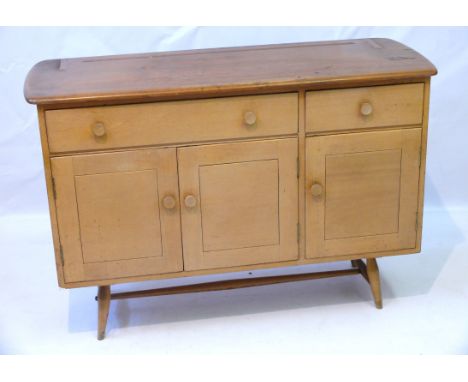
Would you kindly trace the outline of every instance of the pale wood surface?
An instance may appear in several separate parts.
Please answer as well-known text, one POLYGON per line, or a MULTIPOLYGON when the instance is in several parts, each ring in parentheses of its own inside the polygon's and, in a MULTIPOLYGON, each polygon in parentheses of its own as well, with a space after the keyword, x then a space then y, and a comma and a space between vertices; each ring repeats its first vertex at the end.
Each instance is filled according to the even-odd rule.
POLYGON ((403 129, 391 131, 357 133, 307 138, 306 149, 306 186, 309 190, 306 199, 307 258, 310 258, 416 248, 419 166, 421 129, 403 129), (314 197, 310 189, 315 182, 323 186, 323 193, 314 197))
POLYGON ((55 258, 55 265, 57 273, 57 278, 59 286, 64 286, 65 283, 64 276, 63 264, 61 256, 61 249, 60 238, 58 230, 56 205, 55 202, 54 193, 55 186, 52 178, 51 169, 50 154, 47 139, 45 120, 45 113, 42 106, 37 106, 41 144, 43 160, 45 180, 47 190, 47 194, 52 236, 55 258))
POLYGON ((134 276, 106 279, 66 283, 60 286, 66 288, 72 288, 103 285, 128 283, 144 281, 173 279, 184 278, 208 275, 233 274, 239 272, 243 273, 252 271, 283 268, 286 271, 294 269, 297 266, 329 263, 341 261, 348 261, 355 259, 373 257, 385 257, 415 254, 417 250, 413 249, 392 250, 375 252, 367 254, 358 254, 324 257, 310 258, 294 260, 278 261, 257 264, 234 266, 226 266, 217 268, 213 268, 194 270, 186 270, 182 271, 141 276, 134 276))
POLYGON ((425 80, 424 103, 424 108, 422 128, 421 135, 421 144, 420 167, 419 181, 418 198, 418 227, 417 234, 416 247, 415 252, 421 252, 421 247, 423 224, 424 196, 425 184, 426 162, 427 150, 428 128, 429 110, 430 88, 430 78, 425 80))
POLYGON ((102 279, 127 276, 138 276, 158 273, 182 271, 182 257, 179 209, 168 210, 159 206, 166 194, 178 199, 178 185, 175 149, 149 149, 121 153, 99 154, 56 158, 52 159, 52 174, 55 180, 58 223, 64 259, 65 282, 102 279))
POLYGON ((87 175, 75 175, 75 188, 79 219, 83 259, 85 263, 95 263, 112 261, 125 260, 131 256, 137 258, 147 258, 155 256, 162 256, 162 245, 161 236, 153 233, 161 233, 160 209, 157 202, 157 193, 158 175, 156 170, 149 169, 140 171, 103 173, 87 175))
POLYGON ((423 115, 424 83, 399 85, 367 87, 347 89, 307 92, 306 97, 307 123, 306 128, 308 132, 351 130, 364 128, 392 126, 417 125, 421 124, 423 115))
MULTIPOLYGON (((401 164, 401 149, 390 149, 376 151, 327 155, 325 165, 326 176, 325 183, 327 188, 326 201, 325 240, 352 237, 380 235, 399 232, 399 215, 401 164)), ((321 196, 323 192, 323 186, 314 183, 311 188, 311 196, 321 196), (314 195, 314 187, 320 187, 314 195)))
MULTIPOLYGON (((168 89, 158 93, 144 93, 134 81, 136 93, 116 93, 106 100, 97 94, 53 101, 38 108, 59 285, 73 287, 239 271, 419 252, 420 246, 429 96, 429 75, 434 74, 410 67, 428 61, 394 55, 397 44, 387 40, 371 39, 340 42, 226 49, 227 53, 246 57, 248 52, 254 61, 262 55, 293 52, 298 60, 277 61, 273 64, 290 74, 294 68, 316 69, 312 76, 285 81, 280 76, 267 83, 235 84, 217 87, 168 89), (305 206, 311 198, 309 171, 306 176, 305 156, 311 154, 304 133, 311 123, 319 127, 308 135, 346 133, 359 130, 364 132, 349 154, 343 143, 351 134, 328 136, 328 148, 338 152, 329 161, 330 184, 348 189, 349 193, 337 193, 328 206, 330 219, 323 221, 323 233, 329 241, 345 240, 326 256, 311 257, 307 242, 307 258, 303 258, 306 237, 311 233, 304 223, 311 213, 305 206), (164 160, 157 160, 157 169, 146 168, 140 154, 146 146, 160 145, 180 154, 198 148, 181 146, 203 144, 200 148, 223 146, 226 150, 217 157, 241 158, 200 167, 198 185, 191 195, 178 189, 179 176, 175 159, 171 159, 167 192, 158 194, 154 211, 150 207, 149 183, 159 181, 158 173, 164 160), (174 270, 126 265, 125 253, 140 252, 153 259, 164 258, 164 242, 151 237, 145 245, 140 238, 149 236, 147 231, 163 230, 163 217, 155 223, 155 214, 168 214, 178 221, 180 210, 200 215, 200 223, 189 246, 201 239, 204 260, 192 269, 182 267, 181 227, 171 223, 169 230, 178 241, 179 266, 174 270), (411 131, 414 125, 421 126, 421 171, 411 168, 405 188, 414 183, 418 191, 398 200, 396 192, 397 153, 394 149, 376 150, 372 143, 372 129, 380 128, 396 134, 397 128, 411 131), (248 156, 234 145, 256 145, 285 140, 284 136, 294 136, 296 158, 289 158, 285 151, 280 153, 289 162, 287 171, 273 165, 277 157, 243 160, 248 156), (259 256, 258 248, 269 247, 283 234, 282 219, 295 214, 295 221, 285 228, 294 239, 295 245, 286 244, 294 253, 282 258, 273 254, 259 256), (280 203, 273 209, 273 195, 283 191, 279 180, 287 173, 288 179, 295 176, 296 200, 290 197, 289 212, 281 212, 280 203), (415 242, 414 246, 392 245, 369 236, 397 229, 406 243, 415 242), (184 101, 111 106, 105 104, 166 99, 188 99, 184 101), (70 243, 86 253, 82 258, 87 276, 83 277, 76 252, 67 250, 70 243), (417 197, 417 221, 414 208, 405 209, 400 216, 395 211, 396 202, 412 204, 417 197), (126 215, 130 228, 122 235, 113 223, 126 215), (76 220, 74 225, 63 221, 63 216, 83 215, 83 233, 76 220), (257 214, 245 215, 246 224, 238 224, 242 210, 251 210, 257 206, 257 214), (55 188, 59 199, 54 200, 54 183, 50 168, 51 156, 54 174, 59 167, 55 188), (321 116, 319 125, 313 121, 317 108, 329 114, 321 116), (253 249, 239 258, 236 251, 243 246, 253 249), (318 68, 320 60, 330 60, 330 68, 318 68), (79 151, 109 152, 105 154, 82 155, 79 151), (359 213, 361 224, 352 225, 352 217, 359 213), (206 194, 210 203, 200 203, 199 194, 206 194), (68 206, 63 209, 64 190, 68 195, 68 206), (386 74, 378 72, 387 64, 391 66, 386 74), (61 253, 65 260, 65 275, 73 278, 64 278, 61 253), (153 222, 136 228, 136 221, 153 222), (361 153, 359 146, 370 147, 369 152, 361 153), (249 194, 248 182, 258 193, 249 194), (410 230, 400 222, 412 221, 410 230), (252 95, 279 91, 285 94, 252 95), (204 256, 219 251, 222 257, 204 256), (108 264, 99 271, 95 268, 99 263, 108 264), (133 196, 132 183, 141 197, 133 196), (311 102, 313 96, 328 102, 311 102), (235 140, 252 140, 244 143, 227 143, 235 140), (371 105, 363 111, 361 106, 367 102, 371 105), (329 123, 336 124, 333 128, 323 128, 329 123), (185 207, 185 197, 189 198, 189 208, 185 207), (370 251, 365 241, 373 241, 370 251), (396 84, 391 86, 369 86, 379 84, 396 84), (81 108, 52 110, 72 106, 81 108), (352 89, 337 89, 350 86, 360 86, 352 89), (306 90, 335 88, 329 91, 306 90), (239 98, 223 96, 241 94, 239 98), (203 100, 194 98, 221 97, 203 100), (230 255, 225 248, 233 248, 230 255), (235 174, 231 179, 228 169, 235 174), (127 203, 116 203, 124 198, 127 203), (232 179, 248 179, 238 182, 232 179)), ((129 56, 124 59, 96 61, 98 66, 131 69, 133 60, 147 59, 129 56)), ((220 55, 225 51, 165 53, 168 58, 180 54, 182 60, 220 55)), ((407 150, 419 164, 418 141, 411 133, 407 149, 400 147, 402 164, 407 150)), ((61 61, 61 71, 84 66, 76 60, 61 61)), ((189 239, 197 225, 189 224, 184 233, 189 239)), ((327 186, 323 184, 321 195, 327 197, 327 186)), ((270 67, 264 66, 264 74, 269 75, 270 67)), ((185 168, 196 167, 193 163, 185 163, 185 168)), ((124 82, 116 81, 113 86, 122 86, 124 82)), ((181 77, 170 80, 186 81, 181 77)), ((53 91, 53 80, 48 90, 53 91)))
POLYGON ((24 84, 27 101, 42 105, 38 108, 59 286, 70 287, 98 285, 98 339, 104 339, 111 298, 122 298, 217 290, 360 273, 369 283, 377 309, 382 307, 379 271, 375 257, 420 252, 429 97, 429 77, 437 72, 426 59, 399 43, 384 38, 327 42, 48 61, 37 64, 24 84), (109 284, 299 265, 336 260, 352 260, 350 270, 226 281, 111 295, 109 284))
POLYGON ((202 93, 204 96, 265 91, 283 91, 293 88, 356 86, 363 83, 395 82, 434 75, 436 68, 420 54, 400 43, 387 39, 370 39, 315 42, 199 50, 131 55, 48 60, 39 63, 29 72, 24 89, 25 98, 32 103, 55 105, 62 103, 134 102, 144 100, 175 98, 191 98, 202 93))
POLYGON ((60 152, 104 149, 185 142, 190 142, 225 139, 247 138, 291 134, 296 134, 298 128, 297 93, 223 98, 213 99, 154 103, 134 105, 112 106, 56 110, 46 111, 48 141, 51 152, 60 152), (105 126, 106 134, 100 137, 96 137, 93 129, 98 122, 105 126), (256 120, 252 125, 247 125, 244 120, 246 111, 255 112, 256 120))
POLYGON ((298 218, 297 207, 298 197, 296 166, 297 166, 297 139, 291 138, 260 142, 234 143, 214 145, 203 145, 178 149, 179 177, 181 199, 188 195, 193 195, 197 200, 197 207, 181 209, 184 256, 184 269, 189 270, 214 268, 271 262, 298 258, 297 228, 298 218))
POLYGON ((199 166, 199 180, 203 237, 203 251, 213 251, 240 248, 276 245, 279 243, 279 166, 278 159, 267 159, 243 162, 199 166))
POLYGON ((299 237, 299 261, 302 261, 305 257, 305 192, 306 194, 305 185, 305 147, 306 149, 305 140, 305 116, 306 112, 305 105, 305 91, 299 91, 299 120, 298 143, 298 200, 299 231, 298 233, 299 237))

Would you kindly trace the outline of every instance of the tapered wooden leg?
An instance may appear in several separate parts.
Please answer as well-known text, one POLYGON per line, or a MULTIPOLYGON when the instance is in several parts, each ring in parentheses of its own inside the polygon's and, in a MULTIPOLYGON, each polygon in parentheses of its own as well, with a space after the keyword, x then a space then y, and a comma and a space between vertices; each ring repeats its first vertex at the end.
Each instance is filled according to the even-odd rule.
POLYGON ((107 321, 109 312, 111 296, 110 286, 98 286, 98 294, 97 298, 98 304, 98 333, 97 340, 103 340, 105 336, 107 321))
POLYGON ((367 258, 367 273, 368 277, 376 308, 378 309, 382 309, 382 301, 381 294, 380 279, 378 266, 375 258, 367 258))

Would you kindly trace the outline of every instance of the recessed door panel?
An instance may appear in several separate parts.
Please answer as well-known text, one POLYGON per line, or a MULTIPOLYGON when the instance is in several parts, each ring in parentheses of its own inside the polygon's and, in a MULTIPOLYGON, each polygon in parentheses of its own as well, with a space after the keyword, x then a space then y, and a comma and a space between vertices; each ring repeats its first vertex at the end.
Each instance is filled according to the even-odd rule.
POLYGON ((279 192, 278 188, 279 178, 278 159, 263 160, 200 166, 199 171, 201 220, 202 218, 203 250, 208 251, 237 249, 262 246, 276 245, 280 242, 279 231, 279 192))
POLYGON ((178 149, 178 157, 180 184, 180 197, 182 204, 182 226, 185 270, 189 270, 236 266, 297 259, 298 254, 297 239, 297 177, 296 172, 297 150, 297 140, 293 138, 254 142, 218 144, 183 148, 178 149))
POLYGON ((380 150, 382 151, 329 155, 325 160, 326 182, 325 240, 351 237, 368 236, 398 232, 401 170, 401 149, 380 150))
POLYGON ((162 255, 160 209, 158 203, 157 186, 157 173, 155 169, 148 170, 127 172, 117 172, 75 176, 76 195, 80 225, 80 232, 84 263, 94 263, 108 261, 125 260, 131 258, 144 258, 162 255))
POLYGON ((404 129, 392 131, 359 133, 307 138, 306 149, 306 245, 308 258, 344 255, 406 249, 416 247, 416 224, 418 200, 420 129, 404 129))
POLYGON ((182 270, 176 153, 175 149, 151 149, 116 153, 84 155, 56 158, 51 159, 56 191, 57 217, 64 262, 64 272, 66 282, 109 279, 172 272, 182 270), (163 200, 167 197, 174 203, 167 203, 165 208, 163 200))

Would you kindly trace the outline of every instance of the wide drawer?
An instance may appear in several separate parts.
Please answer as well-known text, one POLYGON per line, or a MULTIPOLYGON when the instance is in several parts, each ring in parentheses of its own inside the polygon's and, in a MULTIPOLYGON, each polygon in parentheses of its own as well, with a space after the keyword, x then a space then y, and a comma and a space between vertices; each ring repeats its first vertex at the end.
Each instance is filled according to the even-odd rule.
POLYGON ((306 99, 306 132, 321 132, 347 130, 366 128, 411 125, 418 125, 422 123, 423 109, 424 83, 367 87, 349 89, 314 91, 307 92, 306 99))
POLYGON ((51 152, 95 150, 139 146, 228 139, 273 136, 296 133, 298 129, 298 97, 295 93, 269 95, 231 97, 212 99, 150 103, 116 106, 108 106, 45 111, 49 148, 51 152))

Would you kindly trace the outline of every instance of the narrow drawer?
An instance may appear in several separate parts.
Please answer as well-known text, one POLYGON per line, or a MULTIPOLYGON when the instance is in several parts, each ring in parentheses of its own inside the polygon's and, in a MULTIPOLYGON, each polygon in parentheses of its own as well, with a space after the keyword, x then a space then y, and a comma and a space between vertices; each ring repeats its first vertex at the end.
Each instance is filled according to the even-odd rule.
POLYGON ((46 111, 46 120, 49 148, 53 153, 72 151, 97 150, 126 147, 228 139, 273 136, 296 133, 298 128, 298 97, 295 92, 285 94, 232 97, 213 99, 149 103, 118 106, 108 106, 46 111))
POLYGON ((422 123, 423 107, 424 83, 398 85, 366 87, 349 89, 314 91, 308 92, 306 96, 306 132, 320 132, 348 130, 367 128, 410 125, 418 125, 422 123))

